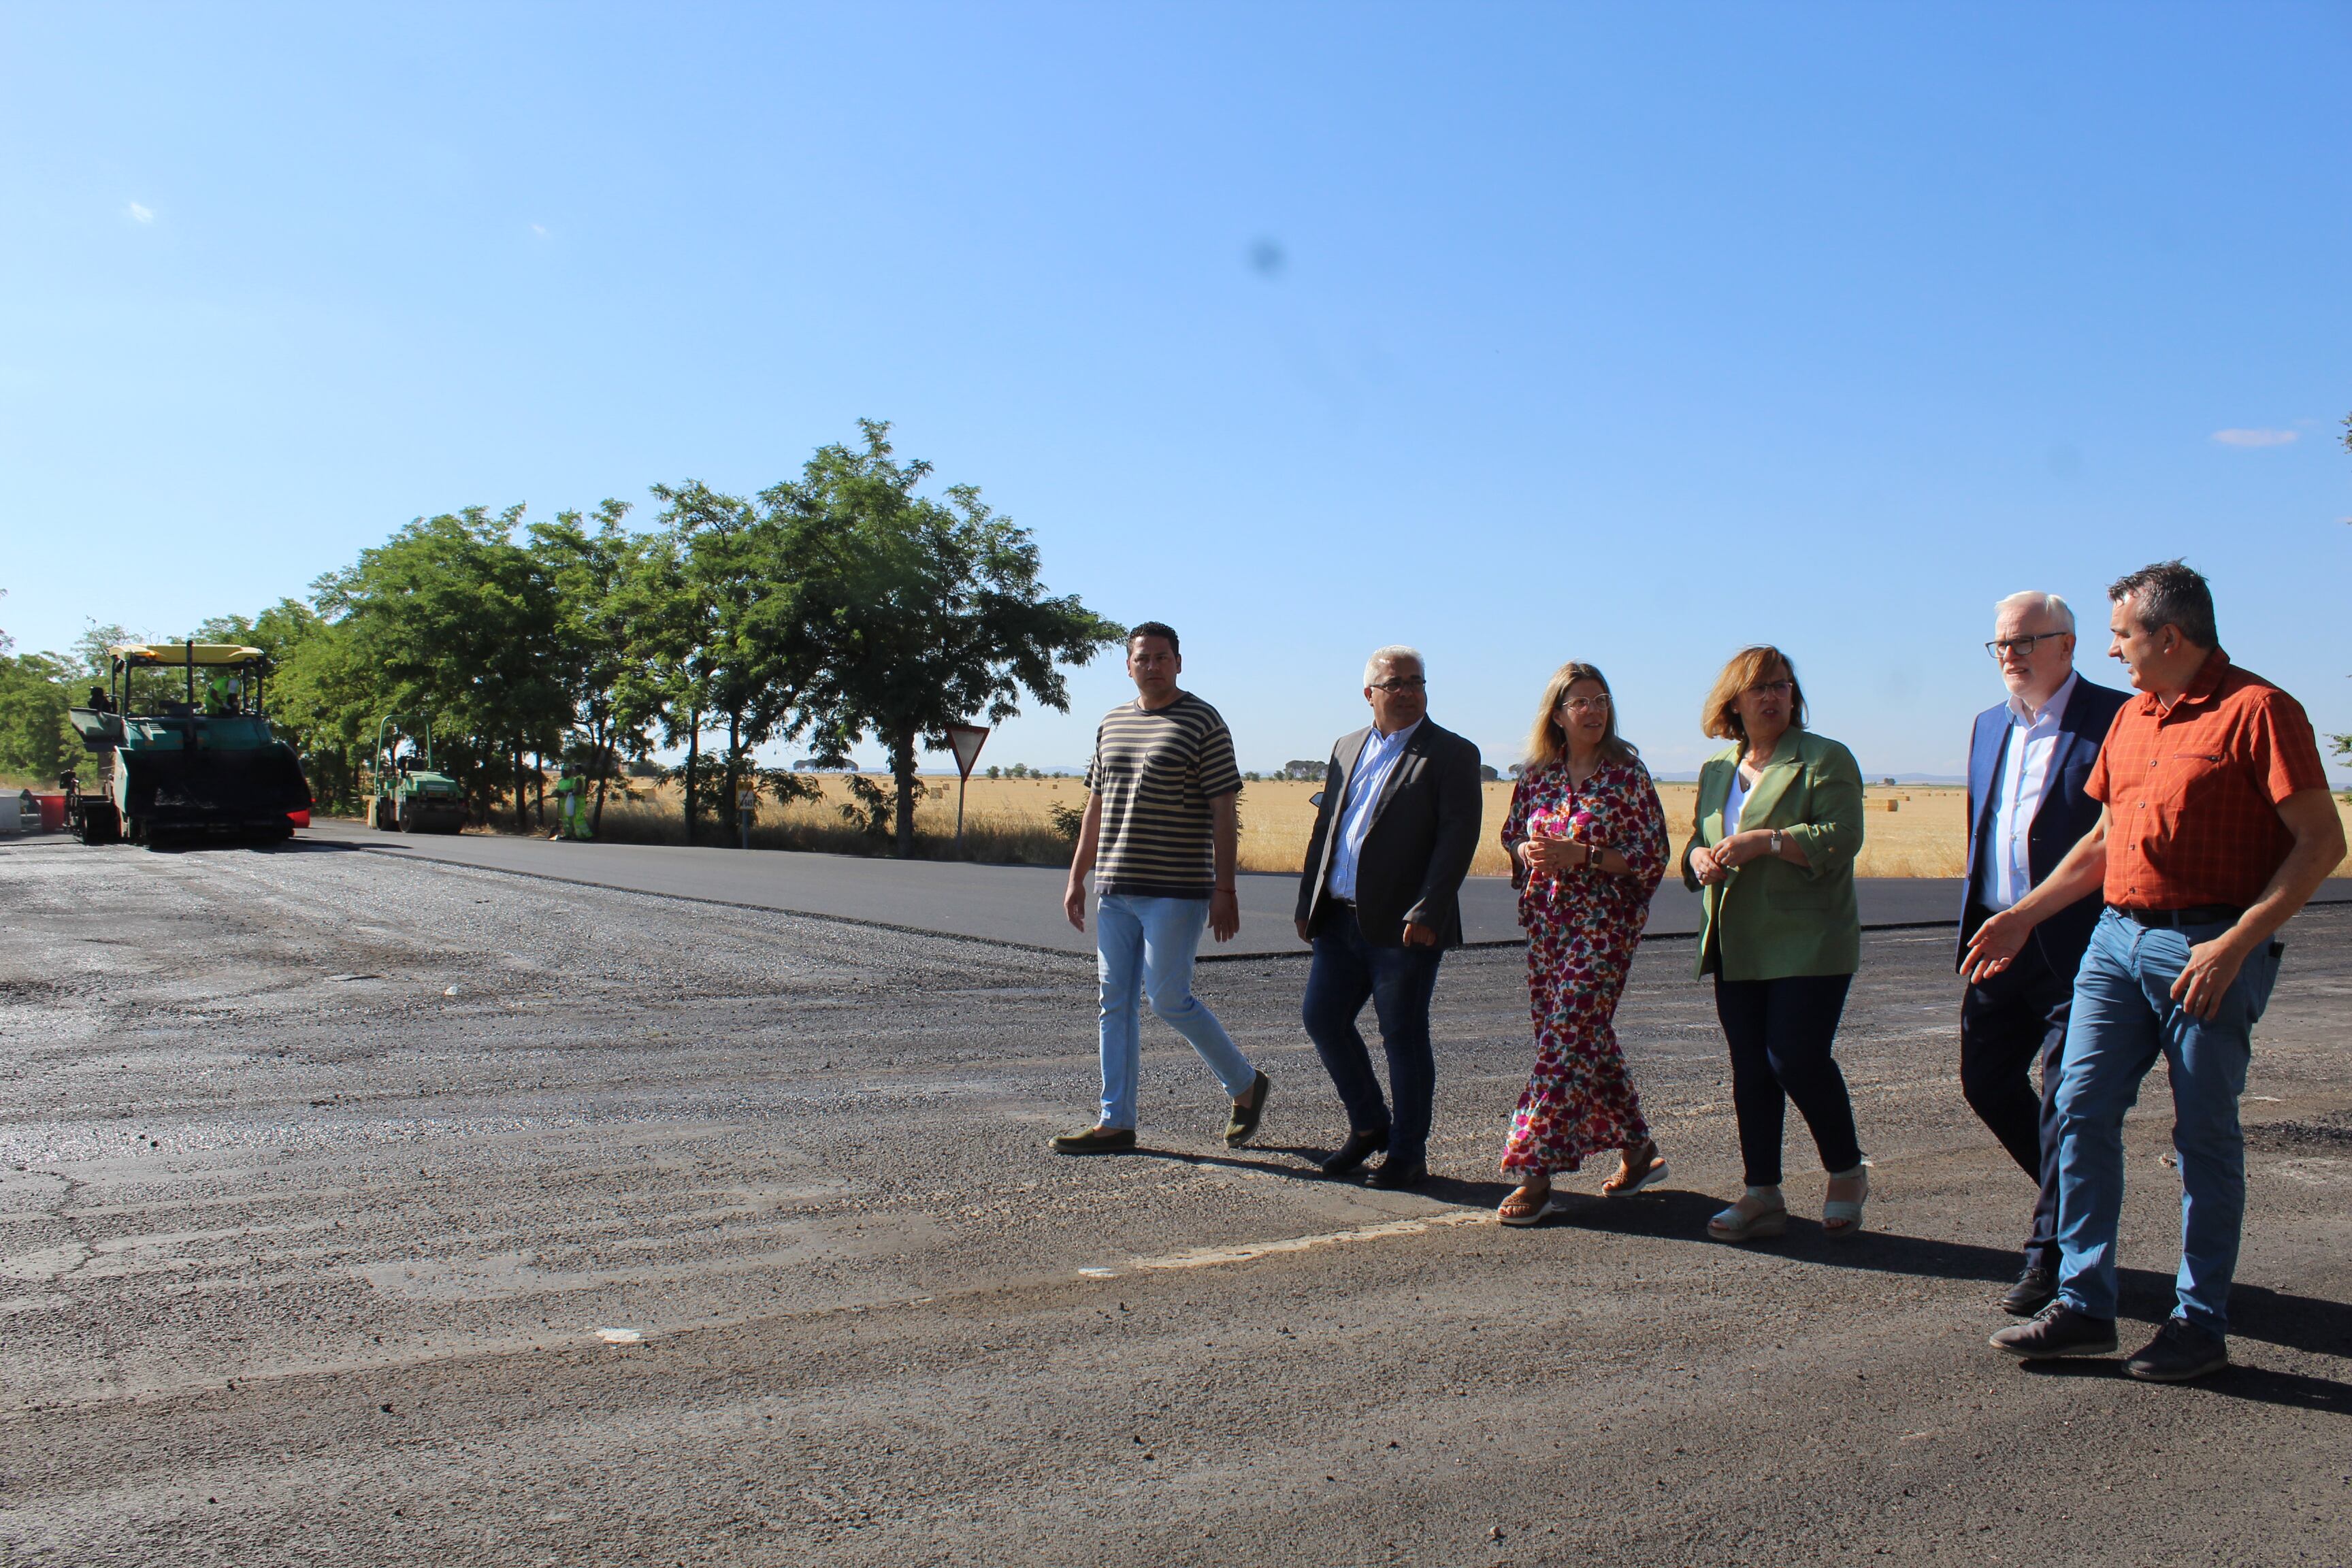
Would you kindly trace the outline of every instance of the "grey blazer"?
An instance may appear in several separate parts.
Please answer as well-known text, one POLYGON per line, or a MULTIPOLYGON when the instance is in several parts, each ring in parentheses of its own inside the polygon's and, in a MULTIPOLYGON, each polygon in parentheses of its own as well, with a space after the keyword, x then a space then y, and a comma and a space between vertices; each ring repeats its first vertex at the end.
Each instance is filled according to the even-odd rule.
MULTIPOLYGON (((1482 833, 1483 804, 1479 753, 1474 743, 1424 718, 1385 780, 1358 863, 1356 914, 1367 940, 1377 946, 1402 946, 1406 922, 1435 928, 1441 947, 1460 947, 1463 938, 1458 896, 1482 833)), ((1368 726, 1339 740, 1333 751, 1304 861, 1296 913, 1312 933, 1319 918, 1336 907, 1328 888, 1340 809, 1348 784, 1371 732, 1368 726)))

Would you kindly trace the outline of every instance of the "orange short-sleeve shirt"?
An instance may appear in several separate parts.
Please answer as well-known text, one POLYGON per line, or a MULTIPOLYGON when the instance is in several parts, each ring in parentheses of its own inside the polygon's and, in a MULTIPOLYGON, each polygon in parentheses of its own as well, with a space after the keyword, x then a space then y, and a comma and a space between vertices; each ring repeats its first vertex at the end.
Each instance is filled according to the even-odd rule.
POLYGON ((2117 711, 2084 789, 2109 810, 2105 897, 2110 905, 2158 909, 2252 905, 2291 850, 2294 840, 2275 807, 2293 794, 2326 787, 2324 768, 2312 725, 2298 701, 2259 677, 2237 668, 2217 648, 2184 693, 2168 710, 2151 694, 2142 693, 2117 711))

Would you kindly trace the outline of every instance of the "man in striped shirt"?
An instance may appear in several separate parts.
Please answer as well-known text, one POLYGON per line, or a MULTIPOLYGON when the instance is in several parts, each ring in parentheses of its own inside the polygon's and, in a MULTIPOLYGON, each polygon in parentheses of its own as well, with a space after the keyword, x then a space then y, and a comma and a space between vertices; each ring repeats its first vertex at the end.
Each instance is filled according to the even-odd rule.
POLYGON ((1065 914, 1083 931, 1087 876, 1096 873, 1100 1055, 1103 1086, 1098 1124, 1052 1140, 1056 1152, 1077 1154, 1126 1151, 1135 1148, 1141 1004, 1148 998, 1154 1013, 1189 1040, 1234 1100, 1224 1142, 1239 1147, 1255 1135, 1270 1086, 1191 988, 1194 956, 1204 925, 1222 943, 1238 931, 1236 799, 1241 786, 1230 734, 1215 709, 1176 685, 1181 668, 1178 634, 1163 623, 1145 622, 1129 636, 1127 668, 1139 694, 1103 719, 1086 780, 1089 795, 1066 889, 1065 914))

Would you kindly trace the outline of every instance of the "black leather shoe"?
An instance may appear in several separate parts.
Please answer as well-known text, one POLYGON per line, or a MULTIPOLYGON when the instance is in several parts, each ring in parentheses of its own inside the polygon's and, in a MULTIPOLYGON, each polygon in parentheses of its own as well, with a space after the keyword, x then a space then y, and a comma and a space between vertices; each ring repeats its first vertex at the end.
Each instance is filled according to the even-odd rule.
POLYGON ((2001 1298, 1999 1304, 2003 1311, 2011 1315, 2023 1318, 2036 1315, 2054 1300, 2057 1283, 2054 1269, 2041 1264, 2032 1264, 2025 1268, 2017 1280, 2001 1298))
POLYGON ((1321 1162, 1320 1169, 1327 1177, 1337 1179, 1355 1171, 1372 1154, 1385 1148, 1390 1134, 1387 1129, 1368 1132, 1351 1132, 1338 1151, 1321 1162))
POLYGON ((2135 1379, 2157 1382, 2182 1382, 2226 1369, 2230 1364, 2225 1336, 2175 1316, 2160 1329, 2153 1341, 2126 1362, 2125 1371, 2135 1379))
POLYGON ((1246 1144, 1256 1135, 1270 1090, 1270 1080, 1262 1070, 1255 1074, 1252 1086, 1244 1098, 1233 1103, 1228 1125, 1224 1131, 1224 1142, 1229 1148, 1238 1148, 1246 1144))
POLYGON ((1405 1190, 1420 1185, 1428 1178, 1425 1163, 1418 1161, 1407 1163, 1388 1157, 1370 1173, 1364 1184, 1369 1187, 1382 1190, 1405 1190))
POLYGON ((2023 1359, 2035 1360, 2114 1352, 2118 1346, 2115 1319, 2095 1319, 2054 1300, 2029 1321, 1994 1333, 1988 1342, 1993 1347, 2023 1359))

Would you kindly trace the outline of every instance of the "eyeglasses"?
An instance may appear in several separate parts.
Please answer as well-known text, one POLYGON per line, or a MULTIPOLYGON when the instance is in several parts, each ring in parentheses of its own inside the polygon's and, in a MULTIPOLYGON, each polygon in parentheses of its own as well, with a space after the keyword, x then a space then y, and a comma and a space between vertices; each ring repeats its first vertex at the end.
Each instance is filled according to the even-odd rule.
POLYGON ((1424 678, 1393 678, 1388 680, 1371 683, 1371 689, 1391 693, 1403 690, 1423 689, 1427 684, 1424 678))
POLYGON ((1604 694, 1593 697, 1567 699, 1559 703, 1559 708, 1573 714, 1581 714, 1596 711, 1607 711, 1612 705, 1610 697, 1604 694))
POLYGON ((1793 692, 1795 684, 1792 679, 1784 679, 1780 680, 1760 682, 1745 689, 1745 694, 1789 696, 1793 692))
POLYGON ((1990 641, 1984 645, 1990 656, 1997 660, 2006 656, 2030 657, 2039 641, 2073 635, 2064 631, 2024 636, 1990 641))

